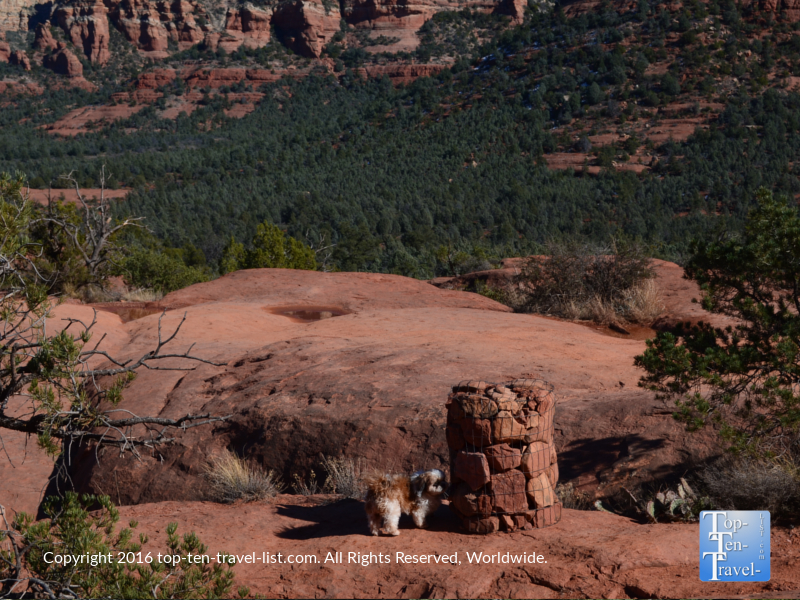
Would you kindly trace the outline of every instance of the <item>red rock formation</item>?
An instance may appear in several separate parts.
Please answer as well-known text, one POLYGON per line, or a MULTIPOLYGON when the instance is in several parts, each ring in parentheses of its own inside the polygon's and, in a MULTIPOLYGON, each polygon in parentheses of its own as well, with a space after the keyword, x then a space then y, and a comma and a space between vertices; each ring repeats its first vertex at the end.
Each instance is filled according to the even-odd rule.
POLYGON ((34 43, 34 48, 46 52, 57 49, 57 42, 53 36, 50 27, 50 22, 45 23, 40 23, 36 29, 34 43))
POLYGON ((279 30, 286 45, 299 54, 305 56, 320 57, 324 47, 340 29, 341 14, 338 3, 321 0, 293 0, 277 6, 273 18, 273 22, 279 30))
POLYGON ((55 12, 54 18, 58 24, 65 32, 76 47, 83 48, 85 54, 92 63, 104 64, 110 59, 109 44, 109 33, 106 6, 99 0, 77 0, 73 2, 59 7, 55 12))
POLYGON ((65 43, 58 43, 58 49, 44 58, 43 65, 47 68, 52 70, 56 73, 66 75, 70 77, 82 77, 83 73, 83 67, 79 60, 71 51, 67 49, 65 43))
POLYGON ((351 25, 367 24, 371 25, 392 23, 396 28, 407 29, 417 29, 438 10, 436 5, 428 0, 342 0, 342 16, 351 25))
POLYGON ((156 89, 161 86, 170 84, 176 79, 177 75, 175 70, 171 69, 153 69, 155 70, 140 75, 136 84, 138 89, 156 89))
POLYGON ((260 9, 248 3, 241 7, 230 8, 226 16, 226 32, 236 38, 242 40, 248 47, 259 47, 267 44, 270 39, 270 26, 273 13, 272 8, 260 9))
POLYGON ((205 87, 216 88, 233 85, 244 79, 246 74, 246 70, 241 68, 232 68, 230 69, 204 69, 198 70, 185 78, 187 84, 191 87, 205 87))
POLYGON ((524 12, 528 4, 527 0, 502 0, 494 10, 493 12, 500 14, 508 15, 512 17, 512 21, 516 24, 521 24, 524 19, 524 12))
POLYGON ((162 24, 156 9, 146 2, 139 2, 135 0, 125 0, 111 10, 111 18, 126 38, 140 49, 147 51, 166 51, 168 47, 168 38, 166 29, 162 24))
POLYGON ((200 42, 204 36, 204 32, 195 20, 195 15, 205 15, 204 11, 194 1, 174 0, 170 2, 154 2, 150 0, 123 0, 111 8, 110 18, 127 39, 141 50, 149 52, 166 52, 168 48, 168 40, 171 39, 184 48, 200 42))
POLYGON ((11 81, 0 81, 0 94, 8 93, 17 94, 27 94, 38 95, 44 93, 44 88, 34 83, 23 83, 11 81))
POLYGON ((24 70, 29 71, 31 70, 31 64, 30 60, 23 50, 13 51, 9 58, 9 64, 21 66, 24 70))
POLYGON ((374 30, 376 34, 400 39, 391 47, 409 50, 420 44, 415 32, 436 13, 442 11, 456 10, 467 7, 479 11, 509 15, 515 23, 522 23, 524 10, 527 6, 527 0, 462 0, 456 6, 445 0, 342 0, 342 15, 347 23, 358 28, 365 28, 374 30))
POLYGON ((4 32, 0 30, 0 62, 8 63, 11 52, 10 46, 5 40, 5 36, 4 32))
MULTIPOLYGON (((130 106, 126 103, 122 105, 108 106, 85 106, 74 109, 46 128, 49 133, 65 136, 71 136, 87 132, 95 124, 101 122, 111 122, 122 118, 126 118, 144 108, 145 105, 130 106)), ((83 87, 84 78, 76 78, 72 80, 75 87, 83 87)), ((156 94, 150 90, 148 94, 156 94)))
MULTIPOLYGON (((206 33, 203 43, 208 48, 215 52, 219 48, 223 49, 226 53, 234 53, 245 41, 243 34, 233 35, 239 32, 232 33, 226 30, 222 33, 216 32, 212 32, 206 33)), ((254 47, 264 45, 257 42, 250 41, 247 46, 254 47)))
POLYGON ((28 20, 28 9, 36 4, 40 3, 40 0, 0 0, 0 31, 7 30, 15 30, 26 31, 28 20))
MULTIPOLYGON (((163 449, 163 460, 146 457, 132 462, 105 454, 97 465, 91 450, 74 458, 74 482, 82 490, 114 489, 123 503, 198 499, 202 485, 201 466, 217 448, 247 446, 248 456, 288 477, 316 467, 319 453, 363 457, 369 466, 396 470, 449 466, 444 427, 446 391, 466 373, 480 373, 491 381, 531 375, 549 379, 563 395, 555 416, 555 436, 561 480, 582 486, 581 491, 606 493, 691 460, 707 457, 714 449, 714 433, 687 433, 650 393, 635 386, 641 374, 633 365, 633 357, 643 351, 645 342, 608 337, 581 325, 516 313, 477 294, 439 290, 429 284, 395 276, 353 273, 331 274, 274 269, 242 271, 168 295, 160 306, 187 309, 188 317, 177 343, 183 348, 196 341, 194 352, 226 366, 200 365, 194 372, 143 372, 126 392, 121 408, 170 417, 197 410, 235 416, 220 426, 188 430, 175 444, 163 449), (352 314, 304 325, 281 315, 280 309, 299 305, 341 307, 352 314)), ((150 349, 158 319, 155 315, 123 324, 122 359, 150 349)), ((165 329, 176 325, 185 310, 170 310, 164 318, 165 329)), ((91 314, 89 307, 62 306, 57 317, 79 316, 78 308, 91 314)), ((492 433, 472 431, 472 439, 492 433)))
MULTIPOLYGON (((154 89, 172 82, 177 78, 183 79, 190 88, 207 87, 214 89, 235 84, 244 80, 251 83, 256 89, 259 85, 276 82, 285 76, 304 77, 313 69, 298 69, 280 70, 229 68, 225 69, 209 69, 200 67, 184 69, 180 72, 172 69, 155 69, 139 76, 136 85, 139 89, 154 89)), ((362 76, 378 78, 388 76, 394 84, 408 83, 419 77, 429 76, 439 72, 445 66, 441 65, 378 65, 357 70, 362 76)), ((330 61, 316 61, 316 68, 324 66, 331 70, 330 61)))
POLYGON ((356 501, 336 502, 333 496, 309 497, 279 494, 274 502, 226 505, 207 502, 172 502, 121 508, 122 522, 139 521, 138 531, 150 533, 150 540, 144 551, 162 552, 167 523, 178 522, 178 535, 194 530, 212 555, 222 550, 238 556, 265 551, 270 555, 312 555, 318 560, 293 565, 285 560, 265 568, 259 561, 239 563, 233 568, 238 584, 250 586, 252 595, 269 598, 423 598, 733 598, 790 598, 800 587, 800 546, 796 530, 772 525, 771 582, 701 582, 699 576, 698 524, 673 523, 641 524, 621 516, 598 511, 564 510, 560 524, 536 531, 466 538, 458 529, 457 519, 445 505, 430 517, 430 529, 418 529, 402 523, 399 537, 370 537, 362 503, 356 501), (366 556, 391 556, 390 561, 365 567, 357 562, 348 563, 346 551, 342 564, 324 563, 327 552, 340 549, 366 556), (457 554, 458 563, 396 561, 396 553, 433 554, 443 557, 457 554), (501 564, 488 558, 535 554, 544 561, 501 564), (483 562, 469 563, 465 552, 483 553, 483 562))
POLYGON ((408 64, 390 64, 386 65, 376 65, 363 68, 357 70, 361 75, 372 78, 380 78, 387 75, 395 85, 406 84, 411 82, 418 78, 431 76, 440 72, 447 65, 416 64, 412 65, 408 64))
POLYGON ((247 80, 253 82, 253 87, 267 83, 272 83, 279 80, 283 74, 273 72, 265 69, 246 69, 246 76, 247 80))
MULTIPOLYGON (((761 0, 758 2, 760 10, 767 12, 772 12, 776 14, 781 13, 789 22, 796 22, 800 21, 800 0, 761 0)), ((744 1, 742 5, 749 5, 751 2, 744 1)))
MULTIPOLYGON (((132 92, 120 92, 112 94, 111 97, 115 102, 123 103, 127 103, 133 100, 138 104, 148 104, 154 102, 159 98, 163 97, 163 94, 149 89, 139 89, 132 92)), ((115 120, 118 118, 124 118, 130 115, 125 115, 117 116, 111 114, 109 120, 115 120)))

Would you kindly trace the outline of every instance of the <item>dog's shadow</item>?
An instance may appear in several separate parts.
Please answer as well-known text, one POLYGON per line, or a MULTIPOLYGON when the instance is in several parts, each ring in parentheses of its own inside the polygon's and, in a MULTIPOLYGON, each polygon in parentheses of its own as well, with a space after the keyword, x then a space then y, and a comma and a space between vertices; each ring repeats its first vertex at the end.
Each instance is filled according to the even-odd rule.
MULTIPOLYGON (((359 535, 370 536, 363 501, 345 499, 337 502, 313 506, 285 505, 277 505, 277 514, 298 521, 304 521, 310 524, 287 528, 275 534, 278 538, 297 540, 302 540, 359 535)), ((427 530, 441 532, 459 532, 459 521, 447 505, 442 505, 436 512, 429 516, 427 530)), ((403 530, 416 528, 411 517, 404 514, 400 520, 399 528, 403 530)))

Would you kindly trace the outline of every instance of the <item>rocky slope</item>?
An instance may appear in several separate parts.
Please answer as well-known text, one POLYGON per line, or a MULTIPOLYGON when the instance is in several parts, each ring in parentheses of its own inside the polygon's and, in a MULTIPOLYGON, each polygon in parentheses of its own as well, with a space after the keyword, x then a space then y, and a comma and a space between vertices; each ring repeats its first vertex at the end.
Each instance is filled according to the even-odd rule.
MULTIPOLYGON (((680 471, 715 452, 708 434, 689 434, 671 418, 671 409, 635 387, 639 376, 631 360, 645 348, 642 341, 613 338, 582 325, 509 312, 507 308, 477 294, 439 289, 425 282, 389 275, 251 269, 181 290, 139 310, 150 315, 126 322, 112 311, 125 306, 100 307, 95 335, 113 356, 132 357, 152 347, 160 309, 167 309, 163 324, 166 331, 188 316, 174 350, 183 350, 195 342, 193 353, 224 364, 201 365, 194 371, 151 371, 142 373, 127 390, 121 407, 137 413, 169 416, 202 411, 232 415, 228 423, 186 431, 176 444, 153 456, 119 459, 114 452, 79 451, 73 455, 72 479, 77 488, 108 494, 121 506, 123 523, 134 518, 151 539, 145 550, 161 551, 167 522, 179 522, 179 533, 195 530, 210 552, 314 555, 317 564, 236 565, 237 582, 266 597, 632 597, 798 597, 799 538, 791 530, 773 529, 772 580, 768 583, 711 585, 698 582, 698 525, 644 525, 603 512, 565 510, 560 524, 542 530, 467 537, 446 505, 431 518, 429 530, 417 530, 402 520, 400 538, 369 537, 361 502, 350 500, 331 503, 332 498, 281 495, 271 504, 221 505, 207 502, 202 468, 210 456, 226 447, 289 478, 318 468, 320 453, 364 459, 367 467, 388 471, 447 466, 444 404, 451 385, 465 378, 496 380, 538 376, 554 384, 558 399, 555 426, 561 480, 590 496, 608 494, 619 486, 680 471), (466 552, 542 554, 547 563, 521 565, 468 563, 466 552), (327 552, 389 553, 392 564, 325 564, 327 552), (397 564, 395 552, 458 555, 461 565, 397 564), (302 310, 327 317, 312 321, 302 310)), ((0 464, 0 503, 12 510, 36 511, 53 465, 25 436, 3 433, 4 457, 0 464)), ((658 278, 673 318, 691 317, 698 290, 691 282, 677 281, 680 269, 661 262, 658 278)), ((48 327, 62 327, 66 317, 92 319, 93 308, 78 303, 58 306, 48 327)))
MULTIPOLYGON (((196 342, 194 352, 223 366, 201 365, 194 371, 142 372, 127 392, 122 406, 138 413, 171 416, 197 411, 232 416, 225 424, 186 431, 176 444, 138 462, 117 458, 113 452, 101 453, 99 463, 90 448, 73 456, 73 481, 81 489, 110 493, 122 504, 204 498, 201 470, 210 455, 228 446, 289 479, 318 467, 320 453, 364 458, 370 467, 392 470, 447 466, 444 404, 451 385, 467 378, 504 381, 520 377, 539 377, 551 382, 557 390, 556 437, 562 480, 593 496, 612 493, 622 483, 665 474, 714 453, 709 434, 688 434, 671 418, 671 410, 635 386, 639 376, 632 359, 644 349, 644 342, 610 337, 581 325, 508 312, 507 308, 476 294, 441 290, 424 282, 388 275, 254 270, 236 272, 218 280, 169 294, 159 306, 168 309, 163 326, 175 327, 185 311, 187 316, 176 351, 196 342), (342 313, 334 318, 302 323, 285 312, 298 307, 342 313)), ((157 314, 126 323, 106 313, 97 333, 126 357, 141 354, 152 347, 158 318, 157 314)), ((55 316, 92 314, 89 306, 61 305, 55 316)), ((21 506, 30 510, 35 497, 31 495, 21 506)))

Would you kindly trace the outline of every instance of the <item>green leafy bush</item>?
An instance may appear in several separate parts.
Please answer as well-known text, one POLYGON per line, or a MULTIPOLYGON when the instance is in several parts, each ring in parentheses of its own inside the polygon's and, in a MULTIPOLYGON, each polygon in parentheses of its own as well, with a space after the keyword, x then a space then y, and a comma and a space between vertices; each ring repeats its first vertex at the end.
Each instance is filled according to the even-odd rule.
POLYGON ((693 255, 685 268, 686 276, 699 283, 704 293, 703 305, 706 310, 735 319, 736 325, 715 327, 705 323, 660 334, 636 360, 636 364, 648 371, 639 384, 659 393, 662 397, 676 399, 677 417, 694 430, 712 423, 719 431, 723 440, 732 450, 766 457, 798 454, 800 450, 800 280, 800 211, 783 200, 776 200, 770 192, 762 188, 757 194, 758 206, 748 217, 743 235, 732 235, 722 230, 714 239, 696 242, 692 247, 693 255))
MULTIPOLYGON (((128 527, 117 530, 119 512, 107 496, 79 495, 69 491, 62 500, 52 496, 45 501, 44 508, 47 518, 37 522, 30 516, 22 512, 10 527, 4 516, 0 526, 0 542, 4 542, 0 551, 0 598, 23 592, 26 587, 38 597, 65 598, 151 598, 158 599, 229 598, 233 582, 233 573, 227 564, 213 563, 199 564, 185 560, 188 555, 207 554, 208 550, 193 532, 178 537, 176 523, 170 523, 166 529, 167 537, 165 546, 155 551, 142 550, 149 538, 141 533, 134 542, 135 521, 131 521, 128 527), (55 555, 67 555, 85 558, 67 565, 53 561, 55 555), (159 551, 162 556, 181 556, 183 560, 171 562, 158 559, 159 551), (101 555, 106 559, 101 561, 96 558, 101 555)), ((247 595, 250 591, 241 587, 239 595, 247 595)))
POLYGON ((241 269, 260 268, 282 268, 308 270, 316 270, 317 266, 314 250, 292 237, 288 236, 278 226, 267 222, 258 225, 249 249, 245 249, 244 245, 231 238, 224 251, 220 264, 220 269, 223 274, 241 269))
POLYGON ((119 269, 127 284, 136 287, 153 289, 163 293, 168 293, 196 283, 204 282, 210 280, 210 275, 206 269, 187 266, 184 261, 157 250, 142 248, 138 248, 121 261, 119 269))

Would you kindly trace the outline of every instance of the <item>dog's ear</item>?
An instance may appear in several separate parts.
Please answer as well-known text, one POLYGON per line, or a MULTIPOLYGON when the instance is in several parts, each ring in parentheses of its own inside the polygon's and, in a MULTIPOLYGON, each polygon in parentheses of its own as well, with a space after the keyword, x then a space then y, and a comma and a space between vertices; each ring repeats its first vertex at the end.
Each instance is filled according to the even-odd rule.
POLYGON ((420 496, 426 492, 429 485, 429 473, 422 473, 412 478, 411 483, 411 489, 414 496, 420 496))

